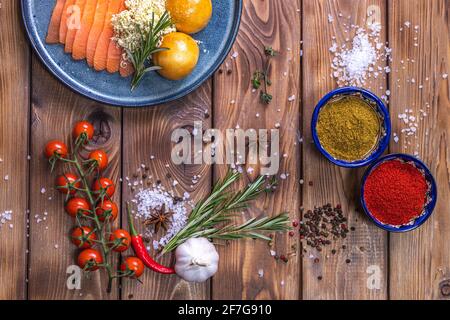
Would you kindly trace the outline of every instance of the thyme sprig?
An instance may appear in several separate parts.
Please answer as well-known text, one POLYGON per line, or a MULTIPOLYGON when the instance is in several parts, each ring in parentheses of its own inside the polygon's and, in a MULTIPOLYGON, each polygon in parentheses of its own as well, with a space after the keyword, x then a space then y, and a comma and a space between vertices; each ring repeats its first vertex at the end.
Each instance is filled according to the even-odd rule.
POLYGON ((276 56, 279 53, 271 47, 266 46, 264 49, 265 57, 266 55, 266 60, 264 66, 264 71, 258 70, 254 72, 251 80, 252 86, 255 90, 261 89, 260 88, 263 83, 263 88, 260 93, 260 100, 262 103, 267 105, 271 103, 273 97, 268 91, 268 87, 272 85, 272 81, 270 79, 271 62, 272 58, 276 56))
POLYGON ((173 250, 188 239, 194 237, 205 237, 211 239, 232 240, 246 238, 269 240, 271 239, 262 233, 284 231, 289 229, 288 222, 289 216, 285 213, 273 217, 252 218, 240 225, 236 225, 231 222, 233 217, 237 216, 236 212, 246 209, 250 201, 256 199, 259 195, 268 190, 272 189, 272 181, 263 176, 261 176, 242 190, 237 192, 230 191, 229 187, 240 178, 241 174, 230 170, 222 180, 215 184, 211 193, 208 197, 198 203, 189 216, 186 226, 171 239, 162 250, 162 254, 169 252, 173 250))
POLYGON ((148 62, 151 56, 155 53, 169 49, 158 47, 160 41, 164 30, 168 28, 172 25, 172 21, 168 12, 166 11, 157 22, 153 12, 152 18, 148 32, 140 29, 141 39, 141 46, 134 52, 127 50, 127 53, 135 69, 135 71, 131 86, 132 92, 139 84, 146 73, 161 69, 161 67, 153 65, 148 66, 148 62))

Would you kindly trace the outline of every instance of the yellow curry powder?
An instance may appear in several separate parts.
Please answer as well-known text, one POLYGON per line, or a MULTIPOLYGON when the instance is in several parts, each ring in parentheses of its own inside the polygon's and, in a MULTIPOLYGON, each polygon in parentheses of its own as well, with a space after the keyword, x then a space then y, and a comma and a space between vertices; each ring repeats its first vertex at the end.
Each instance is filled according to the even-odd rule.
POLYGON ((365 158, 376 148, 381 131, 380 117, 372 106, 362 98, 355 96, 342 96, 329 101, 320 111, 316 128, 319 140, 323 148, 331 155, 335 158, 340 160, 351 161, 361 160, 365 158))

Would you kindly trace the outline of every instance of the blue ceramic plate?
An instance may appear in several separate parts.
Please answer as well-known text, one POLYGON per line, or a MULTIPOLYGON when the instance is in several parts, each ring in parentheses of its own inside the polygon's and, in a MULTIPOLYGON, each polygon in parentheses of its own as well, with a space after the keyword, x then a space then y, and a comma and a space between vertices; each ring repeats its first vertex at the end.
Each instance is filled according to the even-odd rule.
POLYGON ((113 75, 103 72, 97 72, 87 66, 85 61, 74 61, 70 55, 64 53, 64 47, 60 45, 46 45, 45 39, 55 0, 22 0, 22 13, 25 26, 33 47, 43 62, 54 75, 65 84, 80 94, 103 103, 120 106, 150 106, 167 102, 183 97, 197 88, 212 75, 225 59, 231 48, 238 32, 242 7, 242 0, 213 0, 213 15, 208 27, 193 36, 200 41, 200 48, 201 52, 199 62, 193 73, 185 79, 178 81, 169 81, 154 73, 146 75, 140 86, 131 93, 130 88, 130 78, 121 78, 118 73, 113 75))
POLYGON ((312 117, 311 126, 313 141, 320 152, 331 162, 339 166, 347 168, 356 168, 365 166, 371 163, 381 156, 388 146, 391 132, 391 123, 388 110, 380 98, 371 92, 362 88, 352 87, 346 87, 342 88, 339 88, 330 92, 320 100, 315 109, 312 117), (316 128, 321 108, 325 106, 329 100, 337 96, 346 95, 352 95, 355 94, 359 94, 376 105, 376 110, 380 117, 384 131, 384 134, 380 138, 376 149, 364 159, 351 162, 334 158, 334 157, 325 150, 322 146, 319 139, 316 128))
POLYGON ((387 231, 399 233, 411 231, 419 227, 426 222, 431 215, 435 207, 437 200, 437 188, 435 180, 429 169, 423 162, 412 156, 405 154, 392 154, 376 160, 366 171, 362 179, 361 190, 361 204, 366 214, 378 227, 387 231), (372 172, 376 168, 383 163, 392 160, 399 160, 411 163, 417 168, 422 171, 429 186, 428 196, 429 200, 425 206, 422 215, 414 220, 411 224, 400 226, 393 226, 384 224, 377 220, 369 211, 364 200, 365 184, 368 177, 372 172))

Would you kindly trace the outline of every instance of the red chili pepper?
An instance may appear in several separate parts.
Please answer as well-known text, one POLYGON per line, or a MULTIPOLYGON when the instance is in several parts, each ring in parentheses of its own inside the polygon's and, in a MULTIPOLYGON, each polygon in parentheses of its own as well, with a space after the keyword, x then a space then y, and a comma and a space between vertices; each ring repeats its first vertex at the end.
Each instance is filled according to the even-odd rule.
POLYGON ((129 220, 129 225, 131 237, 131 243, 135 253, 137 257, 141 259, 145 266, 156 272, 163 274, 175 274, 175 270, 172 268, 164 266, 156 262, 149 254, 147 250, 143 240, 141 236, 139 235, 134 227, 130 209, 127 203, 128 216, 129 220))

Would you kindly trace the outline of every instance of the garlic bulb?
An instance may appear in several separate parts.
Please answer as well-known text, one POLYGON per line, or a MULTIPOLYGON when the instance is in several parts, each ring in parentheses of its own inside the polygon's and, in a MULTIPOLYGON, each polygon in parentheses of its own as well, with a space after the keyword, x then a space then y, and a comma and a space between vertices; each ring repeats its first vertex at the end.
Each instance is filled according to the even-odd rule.
POLYGON ((215 274, 218 268, 219 256, 214 245, 206 238, 190 238, 176 249, 175 255, 176 259, 175 270, 178 276, 189 282, 204 282, 215 274))

